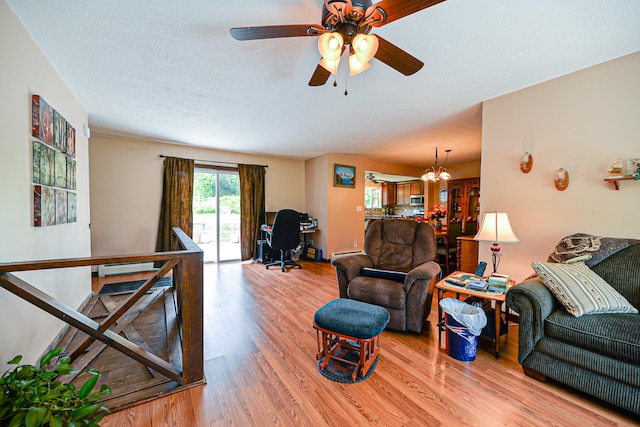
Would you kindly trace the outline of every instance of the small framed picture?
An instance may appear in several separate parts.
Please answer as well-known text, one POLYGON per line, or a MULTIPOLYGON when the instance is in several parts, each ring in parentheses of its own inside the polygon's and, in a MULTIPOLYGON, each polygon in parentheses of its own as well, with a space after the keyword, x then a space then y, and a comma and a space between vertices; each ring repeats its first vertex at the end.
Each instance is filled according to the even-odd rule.
POLYGON ((342 187, 355 188, 355 172, 356 168, 353 166, 348 166, 344 165, 334 164, 334 186, 338 187, 342 187))

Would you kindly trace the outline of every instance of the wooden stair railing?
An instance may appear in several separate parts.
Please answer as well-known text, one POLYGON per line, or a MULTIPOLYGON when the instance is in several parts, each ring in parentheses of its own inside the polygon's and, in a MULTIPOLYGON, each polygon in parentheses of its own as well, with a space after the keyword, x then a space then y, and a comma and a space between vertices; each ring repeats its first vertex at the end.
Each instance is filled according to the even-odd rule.
POLYGON ((182 385, 204 381, 203 338, 203 306, 202 302, 203 258, 202 250, 179 228, 173 228, 173 251, 139 255, 132 255, 109 257, 95 257, 0 264, 0 286, 12 293, 88 335, 87 339, 70 352, 72 360, 78 358, 93 342, 97 340, 182 385), (98 323, 74 309, 66 305, 12 274, 21 271, 35 271, 52 269, 123 263, 150 262, 163 263, 162 267, 136 291, 116 308, 106 319, 98 323), (173 285, 175 289, 177 304, 176 309, 180 325, 182 356, 181 367, 175 366, 123 337, 119 334, 109 329, 161 278, 173 269, 173 285))

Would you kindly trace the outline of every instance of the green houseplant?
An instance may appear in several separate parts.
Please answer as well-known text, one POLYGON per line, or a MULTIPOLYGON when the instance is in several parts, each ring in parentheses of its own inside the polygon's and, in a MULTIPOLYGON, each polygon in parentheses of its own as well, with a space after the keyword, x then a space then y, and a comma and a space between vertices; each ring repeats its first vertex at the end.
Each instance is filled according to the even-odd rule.
POLYGON ((38 367, 31 365, 20 365, 22 356, 17 356, 7 363, 18 366, 11 370, 7 370, 0 378, 0 427, 29 427, 48 426, 52 427, 71 426, 99 426, 99 421, 110 411, 101 404, 102 395, 111 394, 110 388, 104 384, 97 390, 96 385, 101 372, 89 368, 83 375, 90 376, 78 390, 74 383, 62 383, 58 377, 77 372, 71 365, 69 356, 61 356, 62 349, 58 348, 50 351, 43 356, 38 367))

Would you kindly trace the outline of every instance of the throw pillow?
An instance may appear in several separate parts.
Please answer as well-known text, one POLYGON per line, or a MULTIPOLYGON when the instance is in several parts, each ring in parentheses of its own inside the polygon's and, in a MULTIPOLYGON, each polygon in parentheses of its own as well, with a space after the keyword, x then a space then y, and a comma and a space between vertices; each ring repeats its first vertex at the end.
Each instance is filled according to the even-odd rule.
POLYGON ((607 313, 638 313, 638 310, 634 307, 610 285, 582 262, 570 264, 532 262, 532 267, 543 281, 545 285, 555 296, 570 314, 576 317, 586 314, 607 313))

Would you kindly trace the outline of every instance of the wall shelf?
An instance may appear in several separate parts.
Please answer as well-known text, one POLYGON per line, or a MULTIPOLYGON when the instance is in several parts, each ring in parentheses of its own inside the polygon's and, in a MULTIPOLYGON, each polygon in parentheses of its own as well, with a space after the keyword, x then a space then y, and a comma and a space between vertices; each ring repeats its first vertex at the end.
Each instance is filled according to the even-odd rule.
POLYGON ((620 187, 619 181, 631 180, 635 180, 635 178, 633 177, 621 177, 619 178, 605 178, 604 181, 608 182, 612 182, 616 191, 620 189, 620 187))

